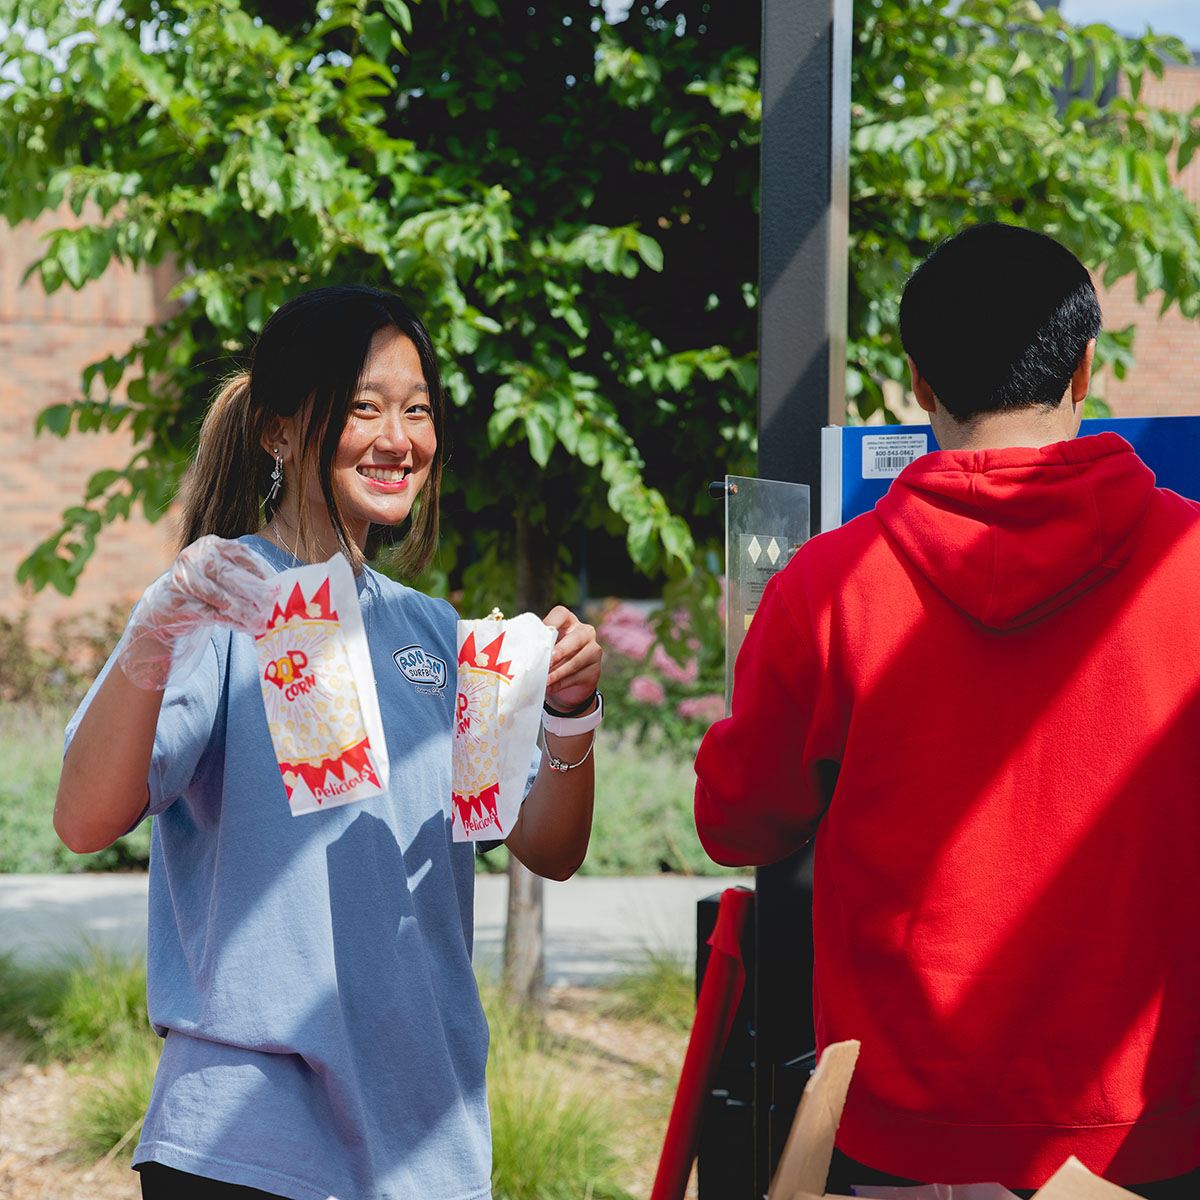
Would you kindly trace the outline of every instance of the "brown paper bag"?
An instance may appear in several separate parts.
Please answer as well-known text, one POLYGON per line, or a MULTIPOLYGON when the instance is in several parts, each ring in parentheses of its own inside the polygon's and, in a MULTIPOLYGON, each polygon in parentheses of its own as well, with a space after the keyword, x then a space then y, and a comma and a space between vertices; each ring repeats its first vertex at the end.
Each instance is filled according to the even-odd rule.
MULTIPOLYGON (((802 1095, 785 1147, 768 1193, 769 1200, 853 1200, 824 1192, 836 1135, 860 1047, 856 1040, 827 1045, 802 1095)), ((1137 1200, 1134 1194, 1093 1174, 1072 1155, 1035 1195, 1033 1200, 1137 1200)), ((931 1185, 927 1187, 893 1188, 894 1196, 925 1200, 936 1193, 939 1200, 952 1200, 967 1193, 953 1185, 931 1185)), ((965 1185, 973 1189, 980 1185, 965 1185)))

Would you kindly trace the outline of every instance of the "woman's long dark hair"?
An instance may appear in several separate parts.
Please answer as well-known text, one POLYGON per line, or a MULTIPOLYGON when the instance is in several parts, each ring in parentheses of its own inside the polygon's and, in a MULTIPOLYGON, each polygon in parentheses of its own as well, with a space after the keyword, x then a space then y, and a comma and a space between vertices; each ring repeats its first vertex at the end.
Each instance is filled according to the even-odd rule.
MULTIPOLYGON (((394 558, 399 571, 412 577, 425 569, 437 546, 445 405, 440 376, 429 334, 420 320, 396 295, 366 286, 346 285, 313 289, 289 300, 268 319, 254 347, 250 369, 230 378, 217 394, 201 427, 197 454, 182 487, 181 545, 186 545, 207 533, 230 538, 258 532, 278 506, 268 499, 274 460, 264 447, 264 438, 276 418, 304 415, 296 455, 297 474, 294 484, 304 496, 312 471, 316 471, 340 548, 358 572, 364 556, 347 531, 332 484, 332 463, 365 367, 373 335, 382 328, 395 328, 415 345, 430 395, 437 445, 429 476, 414 503, 409 529, 394 558)), ((300 504, 299 553, 311 560, 305 505, 300 504)), ((377 545, 383 530, 373 526, 367 542, 369 553, 377 545)))

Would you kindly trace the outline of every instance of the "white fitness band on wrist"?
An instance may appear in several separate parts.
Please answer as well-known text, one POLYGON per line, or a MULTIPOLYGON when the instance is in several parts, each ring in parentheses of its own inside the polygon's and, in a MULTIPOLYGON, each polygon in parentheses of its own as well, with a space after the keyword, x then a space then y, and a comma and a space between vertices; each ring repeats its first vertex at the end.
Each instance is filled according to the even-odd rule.
POLYGON ((596 695, 597 707, 590 713, 576 717, 553 716, 544 710, 541 718, 543 728, 549 733, 564 737, 580 735, 595 730, 603 720, 603 695, 597 690, 596 695))

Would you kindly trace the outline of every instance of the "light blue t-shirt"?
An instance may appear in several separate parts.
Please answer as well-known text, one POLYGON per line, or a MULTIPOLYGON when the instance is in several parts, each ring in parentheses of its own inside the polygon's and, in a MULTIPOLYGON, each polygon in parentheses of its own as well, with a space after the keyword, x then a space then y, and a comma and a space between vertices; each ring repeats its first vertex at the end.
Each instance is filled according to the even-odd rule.
MULTIPOLYGON (((252 637, 216 629, 199 670, 164 695, 149 780, 153 827, 149 893, 148 990, 150 1020, 166 1040, 136 1158, 302 1200, 472 1200, 490 1195, 490 1136, 485 1086, 488 1035, 470 959, 473 930, 473 847, 451 836, 451 748, 456 652, 454 609, 365 569, 357 581, 391 764, 388 794, 319 812, 291 817, 267 727, 252 637), (447 666, 440 686, 435 671, 403 673, 393 657, 414 646, 447 666)), ((292 557, 257 536, 243 539, 279 570, 294 565, 292 557)))

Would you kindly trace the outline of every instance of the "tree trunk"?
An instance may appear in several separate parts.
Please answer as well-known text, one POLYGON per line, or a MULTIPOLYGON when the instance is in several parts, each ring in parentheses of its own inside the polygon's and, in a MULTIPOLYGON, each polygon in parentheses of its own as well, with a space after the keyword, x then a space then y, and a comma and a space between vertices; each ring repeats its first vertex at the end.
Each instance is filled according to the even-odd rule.
POLYGON ((545 1005, 543 879, 526 868, 511 854, 508 863, 508 898, 503 961, 502 986, 505 999, 510 1005, 541 1011, 545 1005))
MULTIPOLYGON (((508 870, 508 898, 502 978, 503 995, 512 1004, 542 1009, 545 1003, 543 880, 510 855, 508 870)), ((553 578, 553 545, 546 534, 534 529, 526 514, 518 512, 516 518, 516 612, 531 611, 543 617, 551 606, 553 578)))

